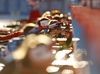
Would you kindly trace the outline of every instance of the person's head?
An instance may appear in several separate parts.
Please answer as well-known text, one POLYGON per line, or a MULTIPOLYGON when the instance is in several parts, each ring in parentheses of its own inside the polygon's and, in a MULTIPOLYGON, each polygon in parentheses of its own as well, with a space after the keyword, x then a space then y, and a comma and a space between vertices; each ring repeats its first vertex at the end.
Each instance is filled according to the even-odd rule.
POLYGON ((24 25, 22 29, 19 31, 22 31, 25 37, 26 36, 30 34, 38 34, 39 33, 38 26, 36 24, 32 23, 27 23, 29 24, 24 25))
POLYGON ((54 34, 58 33, 61 28, 60 23, 56 20, 51 20, 49 23, 49 32, 54 32, 54 34))
POLYGON ((60 12, 62 11, 56 10, 52 10, 51 15, 52 13, 52 19, 57 20, 59 21, 57 22, 61 22, 61 20, 63 16, 64 15, 60 12))
POLYGON ((41 17, 38 21, 37 23, 39 26, 40 27, 43 29, 48 29, 48 25, 49 19, 45 17, 41 17))

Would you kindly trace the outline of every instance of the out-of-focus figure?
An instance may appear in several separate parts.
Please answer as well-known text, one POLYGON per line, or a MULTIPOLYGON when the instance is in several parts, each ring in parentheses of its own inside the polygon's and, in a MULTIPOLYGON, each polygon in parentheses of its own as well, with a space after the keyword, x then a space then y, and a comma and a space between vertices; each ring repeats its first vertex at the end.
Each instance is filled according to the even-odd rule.
POLYGON ((45 35, 41 35, 41 34, 39 35, 31 34, 27 36, 20 47, 17 48, 17 51, 16 49, 13 53, 12 51, 12 56, 15 61, 12 62, 6 65, 2 71, 1 70, 0 74, 49 74, 46 72, 46 68, 50 65, 51 65, 52 59, 51 46, 52 48, 52 41, 50 37, 49 39, 49 37, 45 35), (11 69, 13 70, 10 70, 11 69))
POLYGON ((51 20, 49 23, 49 33, 53 35, 52 36, 56 38, 60 38, 64 37, 63 32, 66 32, 62 30, 61 27, 61 23, 60 23, 56 20, 51 20), (61 33, 62 33, 62 34, 61 35, 61 33))
POLYGON ((39 11, 39 1, 37 0, 27 0, 30 8, 31 8, 29 17, 28 22, 31 23, 37 20, 37 18, 41 16, 40 12, 39 11))
POLYGON ((64 15, 60 12, 62 11, 57 10, 53 10, 51 11, 52 17, 54 20, 58 20, 58 22, 61 22, 61 20, 63 16, 64 15))
POLYGON ((40 33, 44 34, 48 34, 48 24, 50 20, 46 17, 42 17, 38 19, 37 23, 39 26, 40 33))
MULTIPOLYGON (((72 39, 73 37, 73 33, 70 29, 70 27, 66 29, 67 28, 63 29, 61 28, 62 24, 63 23, 60 23, 56 20, 51 20, 49 23, 49 34, 51 34, 53 39, 54 37, 55 39, 60 38, 65 38, 66 40, 61 39, 63 40, 61 41, 57 40, 58 44, 59 42, 59 45, 63 46, 61 47, 62 51, 64 49, 73 49, 73 43, 72 39)), ((66 27, 67 27, 67 26, 66 25, 66 27)))
POLYGON ((27 23, 29 24, 24 25, 20 31, 24 33, 23 34, 24 36, 19 37, 15 37, 9 40, 9 41, 8 45, 7 43, 9 51, 11 52, 15 50, 22 42, 24 37, 28 36, 30 34, 38 34, 39 33, 38 26, 36 26, 36 25, 32 23, 27 23))

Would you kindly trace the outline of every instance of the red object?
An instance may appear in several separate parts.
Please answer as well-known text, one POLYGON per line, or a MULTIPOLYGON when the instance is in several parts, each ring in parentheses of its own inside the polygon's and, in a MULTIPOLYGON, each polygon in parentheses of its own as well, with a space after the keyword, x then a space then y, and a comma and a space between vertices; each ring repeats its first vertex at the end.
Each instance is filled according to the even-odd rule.
POLYGON ((4 33, 2 32, 8 33, 8 31, 6 30, 0 30, 0 33, 4 33))
POLYGON ((61 19, 57 19, 58 22, 61 22, 61 19))
POLYGON ((32 10, 30 12, 28 23, 32 23, 35 19, 36 21, 38 17, 41 17, 40 12, 37 10, 38 11, 32 10))
MULTIPOLYGON (((85 39, 86 51, 87 49, 88 58, 94 62, 93 64, 94 64, 96 68, 100 63, 100 58, 98 58, 100 55, 100 9, 91 8, 79 6, 70 6, 71 8, 72 15, 74 19, 78 22, 80 27, 82 27, 83 31, 83 33, 84 37, 83 38, 85 39)), ((100 67, 100 66, 98 67, 99 69, 100 67)))
POLYGON ((77 20, 80 24, 80 26, 84 28, 84 33, 86 37, 87 40, 91 42, 92 41, 96 40, 98 42, 99 41, 100 43, 100 22, 99 24, 100 18, 100 9, 94 9, 86 7, 75 6, 71 6, 71 8, 72 14, 74 19, 77 20))
POLYGON ((70 22, 68 20, 68 24, 67 27, 70 27, 70 22))
POLYGON ((42 30, 42 28, 39 24, 39 30, 42 30))
POLYGON ((80 2, 83 0, 78 0, 80 2))
POLYGON ((15 32, 4 36, 0 36, 0 41, 12 39, 11 38, 17 37, 23 35, 23 33, 19 31, 15 32))

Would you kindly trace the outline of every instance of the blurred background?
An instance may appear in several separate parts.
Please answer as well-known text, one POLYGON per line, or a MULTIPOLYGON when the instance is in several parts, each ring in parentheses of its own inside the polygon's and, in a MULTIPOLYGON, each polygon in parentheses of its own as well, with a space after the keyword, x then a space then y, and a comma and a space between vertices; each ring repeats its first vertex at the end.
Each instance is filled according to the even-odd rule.
MULTIPOLYGON (((0 27, 2 27, 1 25, 9 25, 14 20, 28 20, 30 16, 30 11, 33 10, 39 10, 40 14, 42 15, 44 12, 49 11, 56 10, 56 9, 61 11, 63 14, 67 14, 71 16, 72 20, 72 24, 74 31, 74 36, 75 38, 79 38, 79 41, 75 43, 76 49, 77 50, 81 50, 83 51, 78 53, 82 53, 84 52, 83 56, 82 54, 83 59, 89 61, 90 65, 92 62, 92 66, 88 66, 88 67, 81 70, 82 69, 76 70, 79 71, 79 70, 82 71, 77 74, 84 74, 84 70, 86 72, 85 74, 99 74, 100 72, 100 58, 98 58, 100 55, 99 56, 100 48, 99 44, 100 42, 100 28, 99 30, 100 24, 100 0, 38 0, 39 2, 39 3, 35 5, 40 6, 35 9, 32 9, 29 5, 29 0, 0 0, 0 23, 0 27), (94 66, 93 64, 94 62, 94 66)), ((62 73, 65 74, 67 73, 62 73)), ((69 74, 68 72, 67 74, 69 74)))
MULTIPOLYGON (((30 9, 28 3, 28 1, 26 0, 0 0, 0 18, 6 18, 4 17, 12 19, 10 18, 16 18, 17 19, 26 17, 26 19, 29 15, 30 9), (24 17, 21 17, 22 16, 24 17)), ((50 11, 56 9, 60 10, 64 13, 67 13, 69 10, 68 3, 69 5, 70 0, 46 0, 42 1, 42 0, 39 2, 39 9, 41 14, 42 14, 46 11, 49 10, 50 11)))

